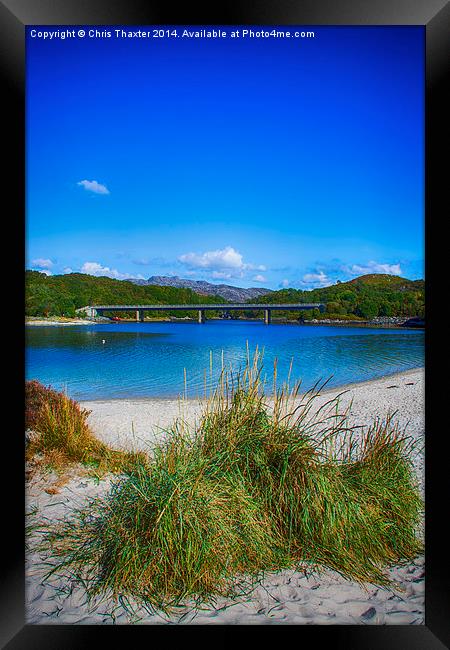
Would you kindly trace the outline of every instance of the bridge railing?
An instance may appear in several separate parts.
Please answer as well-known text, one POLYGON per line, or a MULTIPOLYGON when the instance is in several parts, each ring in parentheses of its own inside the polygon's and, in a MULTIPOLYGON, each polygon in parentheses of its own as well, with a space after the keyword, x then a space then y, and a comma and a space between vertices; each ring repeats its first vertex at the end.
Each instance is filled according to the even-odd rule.
POLYGON ((270 324, 271 320, 272 311, 303 311, 317 309, 322 312, 326 309, 324 303, 256 303, 237 303, 215 304, 210 303, 206 304, 183 304, 167 305, 100 305, 88 306, 77 311, 85 311, 87 317, 94 318, 98 315, 104 315, 105 312, 136 312, 136 321, 144 321, 144 315, 145 311, 198 311, 198 323, 205 323, 205 311, 219 311, 226 312, 239 310, 240 311, 263 311, 265 324, 270 324))
POLYGON ((260 303, 230 303, 218 304, 208 303, 206 304, 168 304, 158 305, 154 304, 150 305, 141 304, 129 305, 93 305, 82 309, 94 309, 98 311, 132 311, 140 309, 146 311, 163 311, 178 310, 189 311, 201 309, 206 310, 261 310, 265 309, 280 310, 301 310, 318 309, 326 307, 324 303, 260 303))

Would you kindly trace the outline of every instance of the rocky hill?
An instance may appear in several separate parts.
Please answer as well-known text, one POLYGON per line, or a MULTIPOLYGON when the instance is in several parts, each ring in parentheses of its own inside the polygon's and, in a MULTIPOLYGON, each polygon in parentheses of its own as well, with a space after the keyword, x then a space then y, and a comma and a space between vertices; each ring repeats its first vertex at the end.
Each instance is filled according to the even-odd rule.
POLYGON ((142 286, 149 285, 191 289, 195 293, 206 296, 215 296, 220 295, 227 301, 244 303, 257 297, 271 293, 271 289, 257 287, 249 288, 240 288, 225 284, 214 284, 204 281, 199 281, 182 278, 175 276, 152 276, 146 280, 129 280, 132 282, 142 286))

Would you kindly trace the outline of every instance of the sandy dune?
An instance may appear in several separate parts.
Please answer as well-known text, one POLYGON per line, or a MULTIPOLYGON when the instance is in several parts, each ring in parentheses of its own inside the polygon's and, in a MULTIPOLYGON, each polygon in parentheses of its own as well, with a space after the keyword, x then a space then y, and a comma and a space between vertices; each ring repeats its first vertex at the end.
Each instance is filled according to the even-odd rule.
MULTIPOLYGON (((392 589, 384 589, 368 584, 364 586, 345 580, 335 572, 328 570, 309 576, 299 572, 285 571, 267 576, 249 596, 236 601, 222 599, 197 611, 187 604, 168 617, 136 607, 134 614, 127 612, 126 603, 114 603, 108 599, 88 605, 83 588, 56 577, 42 584, 42 579, 49 566, 42 563, 49 559, 41 551, 29 550, 27 554, 26 581, 26 620, 33 624, 100 624, 104 623, 187 624, 424 624, 424 557, 418 557, 410 565, 393 567, 388 571, 396 586, 392 589)), ((112 445, 123 448, 148 449, 164 435, 163 429, 171 424, 174 418, 180 417, 192 425, 201 413, 201 406, 195 401, 180 403, 168 400, 114 400, 94 402, 83 402, 83 406, 92 410, 89 421, 97 436, 112 445)), ((388 412, 398 411, 394 419, 422 446, 424 438, 424 371, 414 370, 372 381, 346 387, 340 401, 343 408, 352 400, 351 418, 354 424, 368 424, 376 416, 385 417, 388 412)), ((72 477, 55 495, 47 493, 52 477, 36 477, 28 484, 27 495, 27 524, 38 521, 52 522, 69 516, 74 507, 82 506, 92 497, 106 492, 110 486, 110 478, 99 482, 91 478, 77 476, 74 471, 72 477)), ((424 450, 415 457, 415 470, 422 492, 424 487, 424 450)), ((342 389, 329 391, 316 400, 318 405, 339 393, 342 389)), ((37 531, 30 539, 31 550, 39 535, 37 531)))

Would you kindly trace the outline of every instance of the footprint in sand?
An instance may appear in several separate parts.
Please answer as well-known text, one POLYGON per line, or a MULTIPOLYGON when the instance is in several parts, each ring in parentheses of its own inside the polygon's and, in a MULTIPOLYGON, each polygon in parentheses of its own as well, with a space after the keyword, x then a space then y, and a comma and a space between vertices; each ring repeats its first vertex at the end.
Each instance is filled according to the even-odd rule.
POLYGON ((295 588, 291 586, 288 586, 280 590, 280 593, 282 600, 293 601, 298 601, 302 599, 303 597, 302 592, 298 589, 295 588))

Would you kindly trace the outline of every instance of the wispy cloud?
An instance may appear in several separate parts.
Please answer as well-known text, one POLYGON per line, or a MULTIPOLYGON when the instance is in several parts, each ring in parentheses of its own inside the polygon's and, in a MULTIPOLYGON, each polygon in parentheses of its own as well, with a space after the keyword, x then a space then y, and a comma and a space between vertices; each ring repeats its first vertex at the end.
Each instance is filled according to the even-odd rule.
POLYGON ((106 185, 99 183, 95 180, 90 181, 88 180, 82 180, 76 184, 85 188, 84 189, 90 192, 97 194, 108 194, 110 193, 106 185))
POLYGON ((338 280, 342 281, 346 281, 358 276, 369 274, 379 274, 402 275, 402 269, 400 263, 380 263, 372 260, 364 263, 344 263, 336 259, 329 263, 318 263, 316 267, 306 270, 307 272, 300 276, 300 279, 295 279, 291 281, 286 278, 280 283, 280 287, 287 287, 288 285, 307 290, 330 286, 338 280))
POLYGON ((401 275, 402 271, 400 264, 388 264, 378 263, 374 261, 370 261, 366 264, 354 264, 348 267, 345 267, 345 269, 350 275, 354 276, 368 274, 378 274, 401 275))
MULTIPOLYGON (((229 280, 235 277, 243 277, 243 273, 236 276, 237 275, 232 272, 220 271, 213 271, 210 275, 211 278, 214 279, 229 280)), ((198 272, 191 270, 185 273, 188 275, 192 275, 190 276, 196 275, 198 272)))
POLYGON ((53 261, 51 259, 43 258, 39 258, 32 260, 31 265, 32 263, 32 266, 38 269, 49 269, 53 267, 54 265, 53 261))
POLYGON ((141 258, 135 258, 131 260, 133 264, 140 266, 150 266, 169 267, 174 265, 174 261, 170 261, 162 257, 151 257, 153 258, 146 257, 141 258))
POLYGON ((85 262, 81 268, 81 272, 98 277, 103 276, 110 277, 110 278, 123 280, 124 279, 146 279, 141 275, 134 275, 120 272, 116 269, 104 266, 97 262, 85 262))
POLYGON ((133 258, 132 263, 139 266, 149 266, 151 262, 150 261, 149 259, 145 258, 142 258, 138 259, 134 259, 133 258))
POLYGON ((252 279, 253 281, 260 282, 266 282, 267 280, 267 278, 261 274, 256 274, 252 279))
POLYGON ((316 272, 304 274, 302 278, 296 283, 299 287, 312 289, 313 288, 320 288, 324 287, 329 286, 333 284, 333 280, 325 274, 322 270, 316 272))

